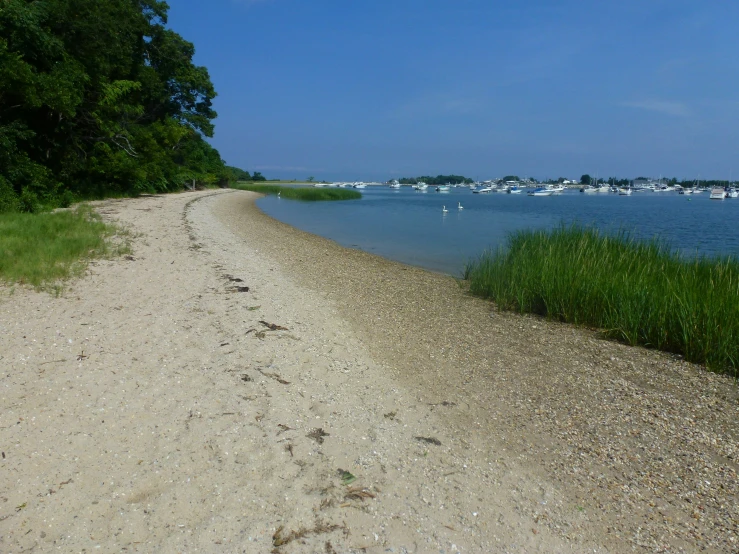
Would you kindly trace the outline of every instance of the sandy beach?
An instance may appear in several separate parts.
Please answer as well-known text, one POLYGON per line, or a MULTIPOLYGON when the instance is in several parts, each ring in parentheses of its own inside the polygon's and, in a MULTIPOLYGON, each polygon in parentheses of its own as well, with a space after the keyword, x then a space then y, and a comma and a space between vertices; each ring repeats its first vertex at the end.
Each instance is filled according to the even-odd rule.
POLYGON ((488 302, 470 297, 455 279, 345 248, 272 220, 257 210, 253 193, 225 190, 96 202, 98 212, 132 232, 132 256, 94 262, 84 278, 69 283, 60 298, 18 287, 0 287, 0 552, 233 552, 322 553, 528 552, 739 552, 739 393, 735 382, 670 355, 602 340, 594 331, 498 311, 488 302))

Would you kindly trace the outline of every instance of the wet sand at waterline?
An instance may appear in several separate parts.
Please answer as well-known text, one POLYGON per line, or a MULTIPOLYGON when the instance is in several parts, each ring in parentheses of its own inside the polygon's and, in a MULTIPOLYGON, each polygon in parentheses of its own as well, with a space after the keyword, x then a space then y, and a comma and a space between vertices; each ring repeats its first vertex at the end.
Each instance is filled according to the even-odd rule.
POLYGON ((739 396, 733 382, 670 355, 600 340, 595 332, 498 311, 490 303, 470 297, 454 279, 351 250, 269 219, 254 206, 254 193, 209 191, 99 202, 95 209, 133 232, 133 257, 97 262, 59 298, 15 287, 0 289, 0 329, 0 551, 199 552, 694 552, 735 552, 739 546, 739 509, 737 476, 739 396))

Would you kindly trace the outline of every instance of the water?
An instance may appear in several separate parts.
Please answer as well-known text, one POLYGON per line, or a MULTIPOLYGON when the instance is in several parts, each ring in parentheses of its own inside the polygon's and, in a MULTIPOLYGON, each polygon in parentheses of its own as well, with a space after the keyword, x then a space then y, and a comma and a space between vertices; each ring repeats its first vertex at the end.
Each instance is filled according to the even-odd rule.
POLYGON ((574 190, 548 197, 528 197, 525 192, 520 194, 491 193, 474 195, 468 188, 454 188, 448 193, 418 192, 406 187, 396 190, 385 187, 369 187, 362 191, 363 199, 337 202, 298 202, 270 196, 260 199, 257 204, 267 214, 294 227, 331 239, 346 247, 357 248, 397 261, 460 277, 465 263, 481 254, 484 250, 503 244, 510 231, 529 228, 550 228, 564 221, 595 225, 607 231, 627 230, 639 238, 659 237, 683 253, 713 255, 733 254, 739 256, 739 199, 709 200, 709 192, 693 195, 679 195, 675 193, 637 192, 630 196, 620 196, 612 193, 584 194, 574 190), (444 204, 449 213, 441 213, 444 204), (458 211, 460 201, 464 209, 458 211))

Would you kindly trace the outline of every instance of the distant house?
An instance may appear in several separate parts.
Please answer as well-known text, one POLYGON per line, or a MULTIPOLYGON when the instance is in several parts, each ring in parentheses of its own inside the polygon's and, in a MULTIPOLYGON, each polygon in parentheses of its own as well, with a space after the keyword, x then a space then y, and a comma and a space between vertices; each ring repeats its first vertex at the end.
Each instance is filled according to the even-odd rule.
POLYGON ((634 187, 642 187, 647 185, 651 183, 651 179, 634 179, 632 183, 634 187))

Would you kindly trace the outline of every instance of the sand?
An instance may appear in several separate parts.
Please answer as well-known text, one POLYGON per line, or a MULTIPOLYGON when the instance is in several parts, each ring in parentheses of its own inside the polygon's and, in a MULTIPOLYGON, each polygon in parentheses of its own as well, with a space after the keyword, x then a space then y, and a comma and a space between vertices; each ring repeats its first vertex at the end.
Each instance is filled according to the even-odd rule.
POLYGON ((84 278, 69 283, 61 298, 16 287, 0 289, 0 552, 483 552, 736 552, 739 533, 737 395, 734 383, 673 356, 603 341, 592 331, 496 311, 491 304, 468 296, 454 279, 347 249, 273 221, 254 208, 254 193, 208 191, 100 202, 95 209, 133 232, 133 256, 94 262, 84 278))

